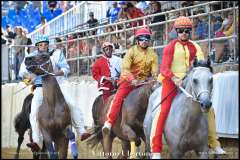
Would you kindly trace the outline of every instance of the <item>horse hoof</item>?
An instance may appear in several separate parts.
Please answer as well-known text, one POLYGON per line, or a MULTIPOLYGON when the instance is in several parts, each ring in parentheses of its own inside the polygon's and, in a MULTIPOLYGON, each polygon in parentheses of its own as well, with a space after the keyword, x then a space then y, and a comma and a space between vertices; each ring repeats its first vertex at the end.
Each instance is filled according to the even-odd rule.
POLYGON ((105 135, 109 135, 110 134, 110 130, 106 127, 105 126, 102 130, 103 134, 105 135))

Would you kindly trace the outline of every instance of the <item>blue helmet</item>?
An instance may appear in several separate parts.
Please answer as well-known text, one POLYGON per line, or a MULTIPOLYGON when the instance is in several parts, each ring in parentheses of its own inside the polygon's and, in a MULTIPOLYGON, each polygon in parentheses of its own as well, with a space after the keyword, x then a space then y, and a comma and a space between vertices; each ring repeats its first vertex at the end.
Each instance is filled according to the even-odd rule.
POLYGON ((41 42, 45 42, 49 43, 49 39, 48 36, 44 35, 40 35, 36 38, 35 45, 36 47, 37 45, 37 44, 41 42))

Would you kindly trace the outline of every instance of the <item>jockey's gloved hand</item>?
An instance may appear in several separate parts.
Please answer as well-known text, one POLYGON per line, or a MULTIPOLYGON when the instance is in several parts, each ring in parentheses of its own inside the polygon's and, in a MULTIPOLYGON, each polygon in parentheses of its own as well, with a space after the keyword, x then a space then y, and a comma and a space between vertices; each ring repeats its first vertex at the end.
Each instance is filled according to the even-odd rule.
POLYGON ((180 86, 182 85, 183 81, 183 80, 175 76, 174 76, 171 78, 175 85, 179 87, 180 86))
POLYGON ((31 79, 26 79, 28 78, 24 79, 23 81, 25 84, 25 85, 29 86, 27 85, 31 85, 31 79))

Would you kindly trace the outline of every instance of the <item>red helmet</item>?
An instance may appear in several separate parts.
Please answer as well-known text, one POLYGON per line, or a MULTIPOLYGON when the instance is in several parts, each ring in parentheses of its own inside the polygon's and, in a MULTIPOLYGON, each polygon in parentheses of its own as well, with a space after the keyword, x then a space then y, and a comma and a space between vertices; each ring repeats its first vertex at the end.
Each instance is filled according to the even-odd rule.
POLYGON ((102 49, 106 47, 111 46, 113 48, 114 48, 112 44, 113 43, 108 42, 104 42, 102 46, 102 49))
POLYGON ((147 35, 151 36, 151 31, 150 33, 149 29, 145 28, 142 28, 138 30, 135 32, 135 37, 137 37, 143 35, 147 35))
POLYGON ((183 16, 181 16, 175 20, 174 27, 177 28, 192 28, 192 24, 193 25, 191 20, 187 17, 183 16))

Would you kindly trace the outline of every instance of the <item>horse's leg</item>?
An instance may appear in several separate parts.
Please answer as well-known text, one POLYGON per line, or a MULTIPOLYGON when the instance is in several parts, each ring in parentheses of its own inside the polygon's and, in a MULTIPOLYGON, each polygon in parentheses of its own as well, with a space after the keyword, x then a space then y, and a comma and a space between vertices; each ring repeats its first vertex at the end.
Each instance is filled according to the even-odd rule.
POLYGON ((18 140, 18 144, 15 156, 15 159, 19 159, 19 154, 21 145, 24 139, 24 134, 26 130, 24 131, 20 133, 19 132, 18 140))
POLYGON ((119 154, 120 155, 116 158, 119 159, 127 159, 129 155, 130 149, 130 142, 125 140, 121 140, 122 152, 123 153, 119 154))
POLYGON ((200 157, 198 158, 203 159, 208 159, 209 158, 208 153, 209 152, 208 147, 209 146, 205 145, 199 148, 200 149, 195 150, 196 154, 197 152, 200 157))
POLYGON ((58 153, 56 152, 52 143, 52 139, 49 134, 46 130, 42 128, 41 131, 43 136, 44 142, 48 151, 50 155, 50 158, 53 159, 58 159, 59 157, 58 158, 58 153))
POLYGON ((38 159, 48 159, 48 155, 46 147, 44 142, 43 141, 43 146, 41 150, 40 158, 38 159))
MULTIPOLYGON (((134 131, 130 128, 130 126, 125 123, 123 123, 121 125, 122 129, 122 133, 126 136, 127 136, 130 142, 131 148, 130 158, 135 159, 136 159, 136 147, 135 143, 136 139, 136 135, 134 131)), ((121 121, 123 122, 123 120, 121 121)))
POLYGON ((68 144, 69 140, 67 138, 64 134, 60 134, 58 138, 57 138, 55 142, 57 150, 59 154, 59 158, 61 159, 65 159, 67 158, 68 144))
POLYGON ((104 134, 103 132, 103 146, 104 156, 109 159, 112 159, 112 154, 111 153, 112 149, 112 145, 113 139, 114 137, 109 134, 111 133, 107 134, 104 134))

